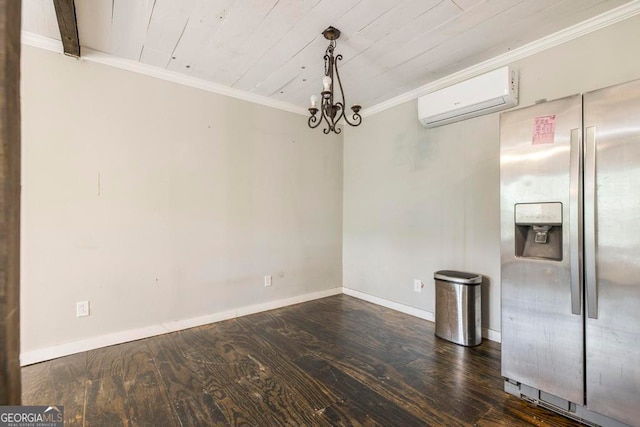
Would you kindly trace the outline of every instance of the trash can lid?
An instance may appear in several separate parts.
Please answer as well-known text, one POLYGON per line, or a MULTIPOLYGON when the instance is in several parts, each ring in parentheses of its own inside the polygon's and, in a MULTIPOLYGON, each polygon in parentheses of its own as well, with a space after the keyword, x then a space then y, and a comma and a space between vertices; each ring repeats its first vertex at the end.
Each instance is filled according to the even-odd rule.
POLYGON ((482 281, 482 275, 471 273, 458 271, 448 270, 442 270, 434 273, 434 279, 442 280, 452 282, 464 284, 480 284, 482 281))

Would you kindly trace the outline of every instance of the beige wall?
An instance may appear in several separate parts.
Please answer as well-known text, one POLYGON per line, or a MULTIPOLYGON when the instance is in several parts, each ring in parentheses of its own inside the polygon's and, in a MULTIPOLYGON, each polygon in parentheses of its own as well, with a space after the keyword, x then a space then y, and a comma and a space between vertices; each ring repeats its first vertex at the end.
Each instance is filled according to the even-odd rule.
MULTIPOLYGON (((483 326, 500 332, 499 187, 499 114, 493 114, 433 129, 425 129, 417 122, 417 102, 413 101, 366 118, 360 128, 347 130, 344 143, 344 195, 343 286, 378 297, 430 312, 434 312, 434 293, 433 272, 442 269, 458 269, 484 274, 487 280, 483 293, 483 326), (422 279, 427 286, 420 295, 413 292, 413 279, 422 279)), ((635 17, 512 64, 520 71, 520 106, 527 106, 542 98, 553 99, 634 79, 640 78, 640 56, 633 54, 632 46, 640 37, 640 17, 635 17)))
POLYGON ((339 287, 342 279, 342 138, 308 129, 305 117, 96 64, 75 60, 62 55, 24 46, 22 64, 23 180, 22 231, 22 352, 31 352, 104 335, 148 327, 339 287), (82 300, 91 300, 91 317, 75 318, 75 303, 82 300), (264 275, 273 275, 273 287, 264 288, 264 275))

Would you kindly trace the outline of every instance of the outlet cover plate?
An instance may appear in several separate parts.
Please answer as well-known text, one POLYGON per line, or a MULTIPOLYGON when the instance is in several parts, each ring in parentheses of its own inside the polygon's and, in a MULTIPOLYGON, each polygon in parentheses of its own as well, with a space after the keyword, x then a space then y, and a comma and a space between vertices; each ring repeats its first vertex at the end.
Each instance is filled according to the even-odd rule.
POLYGON ((79 317, 85 317, 90 315, 90 305, 89 301, 81 301, 76 303, 76 316, 79 317))
POLYGON ((420 293, 422 289, 423 285, 422 281, 418 279, 415 279, 414 282, 414 291, 418 293, 420 293))

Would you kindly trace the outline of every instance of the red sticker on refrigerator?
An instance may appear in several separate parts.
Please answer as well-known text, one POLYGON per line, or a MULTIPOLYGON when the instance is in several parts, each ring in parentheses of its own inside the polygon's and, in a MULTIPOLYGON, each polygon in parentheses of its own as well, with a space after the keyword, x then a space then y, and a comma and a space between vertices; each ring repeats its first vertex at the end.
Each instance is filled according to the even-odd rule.
POLYGON ((556 125, 556 115, 550 115, 546 116, 534 117, 533 135, 532 142, 533 145, 542 144, 550 144, 554 143, 554 137, 556 125))

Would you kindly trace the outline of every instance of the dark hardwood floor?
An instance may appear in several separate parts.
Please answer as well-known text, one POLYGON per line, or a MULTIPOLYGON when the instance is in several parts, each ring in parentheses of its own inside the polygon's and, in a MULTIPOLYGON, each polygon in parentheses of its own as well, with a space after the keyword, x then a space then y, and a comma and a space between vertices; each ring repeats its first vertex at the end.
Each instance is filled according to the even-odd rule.
POLYGON ((486 340, 478 347, 464 348, 435 337, 432 323, 343 295, 339 295, 302 304, 138 341, 77 354, 23 368, 23 404, 63 404, 67 426, 208 426, 217 425, 292 426, 369 425, 392 426, 547 426, 575 426, 579 424, 541 408, 533 406, 503 392, 500 374, 500 345, 486 340))

